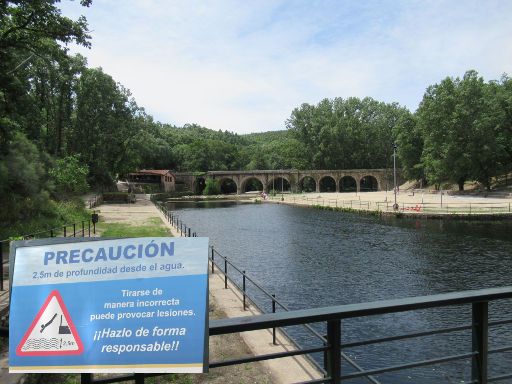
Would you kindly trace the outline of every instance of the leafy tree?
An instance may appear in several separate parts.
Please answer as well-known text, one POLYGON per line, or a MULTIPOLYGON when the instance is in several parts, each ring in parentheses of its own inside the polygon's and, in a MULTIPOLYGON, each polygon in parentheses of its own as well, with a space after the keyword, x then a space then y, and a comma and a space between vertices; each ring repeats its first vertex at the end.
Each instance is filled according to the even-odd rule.
POLYGON ((416 116, 407 111, 399 118, 394 128, 394 136, 396 137, 397 149, 397 153, 400 163, 402 171, 405 177, 411 180, 425 180, 425 175, 421 158, 423 151, 423 138, 421 133, 418 128, 416 116))
POLYGON ((134 127, 134 121, 133 117, 137 109, 134 101, 130 99, 129 91, 114 81, 111 76, 99 69, 86 69, 82 74, 77 88, 76 103, 76 119, 70 145, 72 153, 81 153, 84 160, 89 167, 90 173, 89 177, 91 184, 107 186, 112 183, 117 174, 127 172, 126 146, 138 132, 134 127))
POLYGON ((56 163, 52 169, 50 169, 49 174, 53 181, 58 191, 70 194, 77 194, 86 192, 88 189, 87 179, 88 173, 88 166, 81 164, 81 163, 78 155, 72 155, 56 161, 56 163))
POLYGON ((473 179, 481 182, 489 189, 491 176, 496 174, 498 167, 497 146, 495 128, 498 122, 491 90, 488 84, 474 71, 468 71, 462 79, 445 78, 441 83, 428 88, 417 112, 419 129, 421 130, 424 141, 422 161, 428 180, 436 184, 445 181, 457 182, 459 190, 463 190, 465 181, 473 179))
POLYGON ((291 117, 286 121, 286 126, 303 148, 302 160, 300 165, 315 169, 383 168, 389 166, 392 152, 391 145, 394 133, 394 128, 403 114, 408 112, 396 104, 386 104, 367 97, 363 99, 353 98, 346 99, 338 98, 331 100, 325 99, 315 106, 304 104, 299 108, 293 110, 291 117))

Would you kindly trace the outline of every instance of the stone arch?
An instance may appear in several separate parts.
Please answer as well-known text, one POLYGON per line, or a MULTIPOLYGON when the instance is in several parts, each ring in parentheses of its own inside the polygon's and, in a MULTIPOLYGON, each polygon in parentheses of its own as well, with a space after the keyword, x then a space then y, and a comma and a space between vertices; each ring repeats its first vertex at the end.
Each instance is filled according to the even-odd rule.
POLYGON ((260 177, 254 176, 249 176, 245 178, 240 182, 241 193, 249 192, 254 191, 264 191, 265 182, 260 177), (257 186, 255 185, 258 184, 257 186))
POLYGON ((340 192, 356 192, 357 190, 357 182, 355 178, 349 175, 346 175, 341 178, 339 182, 340 187, 339 188, 340 192))
POLYGON ((309 192, 315 192, 317 188, 317 182, 313 177, 309 175, 305 175, 299 179, 298 184, 300 191, 308 193, 309 192))
POLYGON ((319 191, 322 192, 336 192, 336 181, 333 176, 329 175, 325 175, 319 179, 319 191))
POLYGON ((221 194, 234 194, 238 193, 238 185, 234 179, 229 177, 223 177, 219 179, 217 179, 219 183, 221 194))
POLYGON ((378 191, 379 189, 379 185, 376 177, 372 175, 365 175, 367 176, 363 176, 360 180, 360 191, 363 192, 378 191))
POLYGON ((281 192, 281 188, 284 191, 291 191, 291 183, 289 179, 286 175, 272 175, 274 176, 270 177, 267 186, 268 192, 275 188, 275 192, 281 192), (282 183, 280 182, 283 181, 282 183))

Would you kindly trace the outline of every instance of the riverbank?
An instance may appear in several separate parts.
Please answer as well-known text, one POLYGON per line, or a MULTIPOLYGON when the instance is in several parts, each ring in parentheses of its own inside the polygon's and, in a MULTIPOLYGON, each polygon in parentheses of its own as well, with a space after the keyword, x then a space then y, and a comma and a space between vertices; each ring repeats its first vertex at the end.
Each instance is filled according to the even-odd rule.
POLYGON ((443 193, 409 192, 401 192, 397 194, 396 201, 399 209, 393 209, 395 195, 390 191, 378 191, 380 192, 341 193, 278 194, 274 196, 269 196, 266 201, 291 205, 316 207, 325 209, 383 215, 400 215, 412 218, 426 218, 430 219, 443 218, 449 219, 451 218, 469 220, 489 220, 512 219, 512 197, 491 197, 464 195, 456 195, 443 193))

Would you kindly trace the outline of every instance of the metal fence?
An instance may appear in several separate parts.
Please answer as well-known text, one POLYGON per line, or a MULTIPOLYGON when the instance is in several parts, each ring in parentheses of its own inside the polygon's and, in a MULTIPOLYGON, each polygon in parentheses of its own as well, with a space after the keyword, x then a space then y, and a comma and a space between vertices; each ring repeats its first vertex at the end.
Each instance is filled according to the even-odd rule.
POLYGON ((4 279, 5 281, 4 273, 9 271, 7 267, 9 260, 9 252, 10 242, 13 240, 25 240, 38 238, 55 237, 80 237, 91 236, 91 231, 94 235, 96 232, 96 223, 91 219, 89 219, 49 229, 28 234, 17 236, 0 241, 0 291, 4 291, 4 279))
MULTIPOLYGON (((512 203, 508 201, 500 202, 476 202, 472 203, 458 202, 444 202, 440 201, 439 203, 429 202, 407 203, 403 202, 399 203, 398 211, 401 212, 440 214, 462 214, 466 215, 489 214, 508 214, 512 213, 512 203)), ((313 205, 325 207, 366 211, 389 212, 395 212, 392 201, 372 201, 360 199, 331 199, 323 197, 309 197, 302 195, 284 195, 287 197, 275 196, 269 196, 269 200, 289 202, 300 205, 313 205)))

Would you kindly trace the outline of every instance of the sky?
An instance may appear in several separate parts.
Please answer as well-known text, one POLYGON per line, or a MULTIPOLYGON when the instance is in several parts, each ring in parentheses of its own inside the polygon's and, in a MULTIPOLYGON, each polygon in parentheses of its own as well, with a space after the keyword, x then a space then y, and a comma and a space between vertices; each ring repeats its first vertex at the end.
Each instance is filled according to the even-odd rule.
POLYGON ((242 134, 285 129, 285 123, 292 111, 303 103, 316 104, 325 98, 371 97, 383 102, 396 102, 412 111, 416 110, 427 87, 447 77, 462 77, 465 71, 474 69, 487 80, 499 79, 505 72, 512 76, 512 1, 472 0, 430 1, 424 0, 360 1, 241 0, 237 1, 109 0, 94 0, 90 8, 81 7, 78 1, 63 1, 60 6, 64 15, 73 18, 83 15, 87 18, 92 37, 92 49, 71 47, 72 52, 78 52, 86 56, 90 67, 99 67, 130 90, 137 103, 158 121, 180 126, 194 123, 216 130, 226 130, 242 134))

